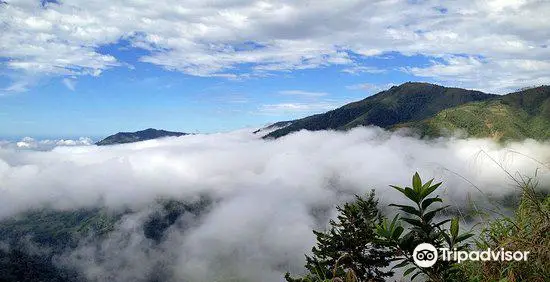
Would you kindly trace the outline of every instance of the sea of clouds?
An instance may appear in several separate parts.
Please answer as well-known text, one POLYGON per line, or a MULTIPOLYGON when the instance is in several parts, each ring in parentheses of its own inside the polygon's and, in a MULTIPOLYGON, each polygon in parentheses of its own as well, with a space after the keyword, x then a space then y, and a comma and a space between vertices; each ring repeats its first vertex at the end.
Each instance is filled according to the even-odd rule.
MULTIPOLYGON (((276 140, 264 140, 248 129, 226 133, 203 135, 192 135, 111 146, 96 146, 88 139, 59 142, 47 149, 34 150, 15 142, 0 142, 0 218, 10 217, 28 209, 46 207, 63 210, 100 206, 109 209, 131 208, 133 212, 123 217, 108 237, 84 241, 78 248, 56 259, 58 263, 77 267, 88 279, 98 281, 141 281, 155 276, 170 281, 281 281, 283 272, 301 273, 305 255, 315 243, 311 230, 324 228, 329 217, 335 217, 335 205, 375 189, 382 209, 388 211, 388 203, 403 201, 402 197, 388 185, 409 185, 412 174, 417 170, 424 179, 434 178, 445 183, 439 193, 448 203, 459 209, 476 201, 478 209, 491 209, 501 196, 520 192, 504 169, 514 176, 536 176, 541 190, 550 186, 550 144, 531 140, 502 144, 486 139, 468 139, 446 138, 426 140, 369 127, 342 132, 323 131, 315 132, 302 131, 276 140), (167 231, 160 243, 144 237, 143 223, 150 214, 156 210, 155 199, 172 198, 188 201, 205 195, 215 200, 200 217, 183 217, 167 231)), ((40 144, 40 141, 25 140, 30 144, 40 144)))

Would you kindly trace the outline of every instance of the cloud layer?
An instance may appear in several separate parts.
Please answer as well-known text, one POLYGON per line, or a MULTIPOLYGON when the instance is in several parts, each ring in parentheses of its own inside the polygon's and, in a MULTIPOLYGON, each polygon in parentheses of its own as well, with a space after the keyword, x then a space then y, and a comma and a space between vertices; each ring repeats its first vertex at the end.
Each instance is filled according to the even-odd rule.
POLYGON ((49 140, 51 139, 37 140, 30 137, 25 137, 20 140, 15 142, 5 141, 0 141, 0 149, 10 149, 43 151, 47 151, 51 150, 56 147, 69 146, 80 146, 93 145, 94 141, 87 137, 81 137, 77 140, 67 139, 49 140))
POLYGON ((384 72, 374 66, 362 65, 360 58, 396 52, 406 55, 419 54, 433 58, 432 64, 403 70, 416 75, 455 83, 463 86, 499 92, 509 88, 548 83, 550 70, 550 26, 546 18, 550 11, 550 2, 534 0, 514 1, 360 1, 256 1, 244 0, 222 1, 181 1, 159 0, 153 5, 145 2, 124 0, 110 1, 55 1, 9 0, 0 5, 0 22, 2 26, 0 45, 0 57, 7 59, 2 63, 10 69, 33 73, 57 75, 99 75, 103 70, 127 64, 102 47, 120 43, 128 48, 137 48, 146 51, 138 60, 192 75, 229 77, 263 75, 267 72, 314 68, 331 65, 341 65, 346 72, 384 72), (238 74, 231 71, 236 68, 246 69, 238 74))
MULTIPOLYGON (((177 281, 216 281, 221 277, 245 281, 281 281, 284 271, 301 272, 304 261, 303 255, 314 244, 311 228, 323 228, 328 218, 334 215, 334 205, 348 199, 354 194, 363 194, 375 188, 383 208, 400 198, 388 184, 408 185, 413 172, 419 171, 424 178, 434 177, 445 182, 442 195, 450 204, 459 207, 474 199, 482 204, 488 195, 499 196, 517 191, 499 165, 511 171, 532 176, 539 167, 538 177, 541 187, 550 187, 550 170, 527 156, 531 156, 548 165, 550 161, 550 144, 526 141, 503 146, 484 139, 443 139, 428 141, 403 136, 376 128, 358 128, 347 132, 299 132, 274 141, 266 141, 246 130, 222 134, 186 136, 104 147, 91 146, 57 147, 49 151, 21 150, 4 144, 0 150, 0 217, 6 217, 27 209, 45 206, 61 209, 101 206, 111 209, 130 207, 135 211, 119 221, 115 230, 106 237, 83 242, 79 248, 59 258, 60 263, 70 264, 81 270, 88 279, 99 281, 139 281, 156 273, 163 273, 165 279, 177 281), (144 236, 142 226, 147 215, 156 210, 154 199, 170 197, 185 200, 194 199, 202 194, 217 200, 201 218, 183 217, 167 231, 167 236, 158 244, 144 236), (478 187, 473 187, 463 177, 478 187)), ((493 207, 480 205, 481 209, 493 207)))

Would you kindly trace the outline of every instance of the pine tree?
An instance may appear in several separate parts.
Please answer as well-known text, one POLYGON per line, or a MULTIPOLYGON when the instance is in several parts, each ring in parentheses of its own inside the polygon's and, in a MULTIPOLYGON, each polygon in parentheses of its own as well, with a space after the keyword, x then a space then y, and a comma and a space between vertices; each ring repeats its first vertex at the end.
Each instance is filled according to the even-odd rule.
POLYGON ((326 232, 313 231, 318 243, 313 247, 311 256, 306 256, 307 262, 305 266, 309 273, 305 278, 292 279, 288 273, 285 277, 289 282, 312 281, 321 281, 337 277, 354 276, 360 281, 384 281, 384 277, 393 275, 392 271, 384 271, 383 268, 389 265, 392 254, 389 250, 377 243, 376 227, 381 221, 381 216, 377 208, 378 201, 374 198, 374 190, 365 199, 356 195, 355 201, 337 207, 338 215, 336 220, 329 220, 330 229, 326 232))

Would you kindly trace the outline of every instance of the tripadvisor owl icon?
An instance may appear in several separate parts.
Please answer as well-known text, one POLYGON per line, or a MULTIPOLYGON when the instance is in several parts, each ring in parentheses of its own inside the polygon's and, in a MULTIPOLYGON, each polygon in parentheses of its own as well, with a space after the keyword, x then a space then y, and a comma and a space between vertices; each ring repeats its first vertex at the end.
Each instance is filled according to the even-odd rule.
POLYGON ((437 249, 432 245, 428 243, 421 243, 414 249, 413 254, 413 259, 415 263, 416 264, 420 267, 424 268, 433 266, 436 262, 438 258, 437 249))

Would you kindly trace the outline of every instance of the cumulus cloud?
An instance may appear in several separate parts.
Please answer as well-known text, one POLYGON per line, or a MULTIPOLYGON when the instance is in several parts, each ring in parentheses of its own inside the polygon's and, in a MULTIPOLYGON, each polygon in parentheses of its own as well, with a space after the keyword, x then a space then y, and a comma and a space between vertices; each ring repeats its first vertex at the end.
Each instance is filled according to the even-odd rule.
POLYGON ((3 28, 0 43, 0 57, 9 59, 2 64, 9 68, 26 72, 59 75, 97 75, 110 68, 126 64, 99 47, 119 43, 147 51, 138 60, 192 75, 236 78, 240 76, 262 75, 266 72, 314 68, 338 64, 349 73, 384 71, 360 63, 360 58, 382 55, 389 52, 398 52, 405 55, 422 55, 434 58, 462 55, 468 58, 484 58, 479 67, 475 61, 461 62, 460 69, 488 70, 482 78, 468 72, 458 71, 451 58, 412 72, 421 76, 463 82, 467 87, 494 91, 505 91, 495 84, 506 78, 506 86, 522 87, 543 81, 547 83, 550 52, 550 26, 545 16, 550 12, 550 3, 543 1, 457 1, 453 2, 431 1, 250 1, 183 1, 161 0, 152 5, 142 2, 122 0, 114 1, 51 1, 44 5, 34 0, 7 1, 0 8, 0 22, 3 28), (235 73, 233 69, 242 67, 248 71, 235 73), (436 70, 443 70, 446 75, 442 78, 436 70), (494 85, 487 85, 486 80, 493 81, 494 85))
POLYGON ((94 143, 93 140, 87 137, 81 137, 77 140, 67 139, 52 140, 48 139, 42 140, 37 140, 33 138, 29 137, 25 137, 20 140, 15 142, 5 141, 0 141, 0 148, 7 149, 11 148, 24 149, 38 150, 43 151, 47 151, 59 146, 82 146, 91 145, 94 143))
POLYGON ((550 72, 550 61, 527 60, 523 59, 516 59, 493 61, 483 58, 468 56, 444 56, 441 61, 433 61, 431 65, 427 67, 411 67, 404 69, 416 76, 423 77, 431 77, 443 82, 451 82, 458 86, 462 86, 466 87, 476 84, 481 88, 494 93, 502 93, 511 89, 520 89, 519 85, 528 87, 543 85, 549 81, 545 74, 550 72))
MULTIPOLYGON (((381 208, 401 199, 388 184, 409 185, 412 174, 418 170, 425 179, 432 177, 445 182, 440 194, 450 204, 459 207, 474 199, 480 203, 492 196, 492 203, 499 196, 518 191, 499 165, 514 173, 533 175, 537 169, 540 187, 550 186, 550 144, 530 140, 502 145, 487 139, 459 139, 447 138, 428 141, 387 132, 379 128, 358 128, 347 132, 300 132, 275 140, 266 141, 247 130, 221 134, 193 135, 112 146, 87 146, 57 147, 49 151, 18 150, 12 147, 0 147, 0 216, 4 218, 29 208, 47 206, 58 209, 101 206, 110 209, 129 207, 135 212, 122 218, 110 235, 81 242, 80 247, 59 257, 59 262, 76 266, 89 279, 97 281, 139 281, 160 273, 169 281, 218 281, 222 278, 243 281, 281 281, 284 271, 301 272, 304 261, 303 255, 313 246, 314 238, 311 229, 324 227, 329 217, 335 215, 334 206, 356 194, 363 194, 374 188, 381 201, 381 208), (179 223, 170 227, 162 241, 154 242, 143 235, 143 222, 155 209, 155 198, 170 198, 192 200, 205 195, 215 200, 201 217, 188 216, 178 219, 179 223), (525 156, 532 156, 542 163, 537 162, 525 156)), ((478 205, 480 209, 493 207, 486 203, 478 205)))

